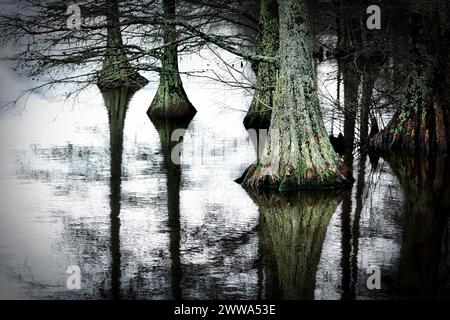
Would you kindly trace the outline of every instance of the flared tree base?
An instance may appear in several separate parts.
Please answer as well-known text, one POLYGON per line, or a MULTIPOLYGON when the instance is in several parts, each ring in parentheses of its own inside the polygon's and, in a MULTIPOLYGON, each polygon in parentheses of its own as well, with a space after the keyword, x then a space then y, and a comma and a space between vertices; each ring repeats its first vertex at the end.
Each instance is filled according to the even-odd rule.
POLYGON ((147 112, 148 116, 152 119, 192 119, 197 112, 193 105, 190 102, 186 94, 182 88, 174 87, 176 88, 169 89, 169 86, 160 84, 157 92, 147 112))
POLYGON ((96 83, 98 87, 101 91, 116 89, 123 88, 130 88, 135 91, 139 90, 147 85, 149 81, 144 77, 137 72, 135 72, 119 79, 114 79, 110 77, 99 75, 96 83))
POLYGON ((450 121, 446 109, 437 104, 428 104, 423 106, 417 112, 412 108, 407 109, 396 115, 385 128, 369 139, 369 150, 382 153, 396 151, 400 151, 408 153, 419 151, 425 153, 433 152, 444 153, 448 153, 448 148, 450 141, 450 121))
POLYGON ((294 174, 281 176, 277 174, 265 174, 265 167, 260 164, 254 164, 245 170, 241 177, 234 181, 242 185, 245 189, 254 193, 261 193, 269 191, 287 192, 287 193, 300 190, 315 190, 338 189, 347 189, 351 188, 354 181, 350 170, 344 167, 336 172, 324 172, 314 177, 308 177, 308 171, 305 175, 299 174, 294 174), (303 177, 307 175, 307 179, 303 177))
POLYGON ((244 118, 243 122, 244 128, 245 126, 246 130, 251 129, 268 129, 270 125, 271 111, 253 112, 249 111, 244 118))

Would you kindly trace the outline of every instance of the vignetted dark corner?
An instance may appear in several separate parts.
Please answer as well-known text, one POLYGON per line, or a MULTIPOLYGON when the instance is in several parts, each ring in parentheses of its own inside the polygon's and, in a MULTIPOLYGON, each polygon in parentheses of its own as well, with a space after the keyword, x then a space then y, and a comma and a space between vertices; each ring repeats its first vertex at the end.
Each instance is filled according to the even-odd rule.
POLYGON ((449 211, 450 207, 450 49, 450 2, 445 0, 377 1, 347 0, 89 0, 71 1, 5 0, 0 3, 0 100, 0 299, 247 300, 349 300, 450 299, 449 211))

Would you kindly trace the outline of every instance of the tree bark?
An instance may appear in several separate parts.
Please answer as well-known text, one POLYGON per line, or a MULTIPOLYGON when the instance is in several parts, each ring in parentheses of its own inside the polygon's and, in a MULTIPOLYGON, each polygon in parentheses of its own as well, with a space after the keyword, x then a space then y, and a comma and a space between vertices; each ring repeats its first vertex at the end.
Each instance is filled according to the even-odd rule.
POLYGON ((345 61, 343 64, 344 104, 344 142, 345 148, 344 159, 344 163, 347 167, 351 167, 353 160, 353 151, 355 136, 355 131, 356 119, 358 108, 358 99, 359 77, 354 61, 345 61))
POLYGON ((118 0, 107 0, 106 5, 107 35, 107 48, 103 64, 102 69, 99 73, 97 81, 97 85, 101 90, 118 89, 125 87, 131 87, 135 90, 142 88, 148 83, 148 80, 143 77, 133 68, 129 62, 124 49, 120 21, 120 16, 118 0))
MULTIPOLYGON (((257 86, 253 100, 243 122, 246 129, 252 128, 259 129, 268 129, 270 124, 271 111, 273 108, 273 96, 275 89, 277 72, 278 68, 275 64, 260 62, 258 67, 257 78, 257 86)), ((279 28, 278 7, 277 0, 261 0, 260 19, 259 51, 261 55, 276 57, 278 53, 279 41, 279 28)))
POLYGON ((375 149, 384 150, 401 150, 429 152, 434 151, 447 153, 450 140, 450 102, 448 88, 450 84, 449 73, 449 49, 447 40, 450 36, 448 22, 448 3, 442 6, 447 6, 447 10, 441 10, 436 1, 430 1, 426 4, 421 4, 426 10, 411 12, 410 31, 410 42, 413 59, 413 65, 406 94, 401 107, 387 126, 370 140, 370 146, 375 149))
POLYGON ((372 98, 373 90, 375 82, 375 71, 368 65, 363 75, 362 86, 362 94, 360 112, 360 146, 364 149, 367 145, 369 134, 369 123, 370 109, 372 98))
POLYGON ((250 189, 259 190, 270 188, 274 188, 282 191, 291 189, 314 188, 329 188, 349 186, 350 182, 341 174, 342 165, 339 157, 333 149, 325 129, 319 103, 318 95, 315 89, 315 82, 313 66, 312 47, 308 24, 307 5, 306 1, 285 0, 279 2, 280 32, 280 68, 275 95, 270 127, 265 153, 265 163, 252 165, 246 172, 243 178, 243 186, 250 189))
MULTIPOLYGON (((336 57, 340 62, 342 69, 344 92, 344 143, 345 147, 344 162, 346 166, 351 167, 353 160, 353 152, 355 141, 355 131, 358 108, 358 93, 360 82, 360 74, 359 72, 360 62, 358 58, 362 51, 363 45, 363 35, 358 17, 353 10, 349 10, 349 2, 345 1, 346 7, 341 7, 340 1, 338 4, 339 17, 338 18, 339 28, 341 33, 337 47, 337 52, 336 57)), ((359 7, 355 6, 355 10, 359 7)))
MULTIPOLYGON (((161 60, 162 71, 160 73, 160 80, 157 92, 147 112, 151 118, 164 118, 169 119, 186 118, 190 118, 197 112, 189 100, 185 92, 178 69, 178 53, 176 24, 166 24, 164 27, 164 47, 161 60)), ((163 0, 164 15, 165 19, 175 19, 176 13, 175 0, 163 0)))

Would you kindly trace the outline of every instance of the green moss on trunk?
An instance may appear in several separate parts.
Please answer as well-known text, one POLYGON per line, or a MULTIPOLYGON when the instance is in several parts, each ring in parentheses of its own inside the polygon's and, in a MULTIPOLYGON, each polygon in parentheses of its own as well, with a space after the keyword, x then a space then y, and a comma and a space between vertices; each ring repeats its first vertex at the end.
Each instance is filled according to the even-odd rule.
POLYGON ((342 165, 341 160, 332 147, 324 126, 315 84, 312 53, 312 46, 309 32, 307 8, 305 1, 286 0, 279 3, 280 9, 280 69, 274 101, 274 108, 272 112, 271 123, 263 163, 252 165, 243 178, 244 187, 255 190, 273 188, 281 191, 285 190, 303 188, 332 188, 349 186, 350 182, 341 173, 342 165))
POLYGON ((160 81, 157 92, 147 112, 151 118, 163 118, 167 119, 190 118, 197 112, 190 102, 184 90, 178 70, 174 71, 175 70, 170 71, 166 68, 164 68, 160 76, 160 81))
POLYGON ((448 42, 441 39, 448 39, 450 27, 441 17, 445 14, 440 12, 437 4, 431 1, 428 5, 429 13, 412 12, 411 17, 410 41, 413 59, 407 92, 400 108, 386 127, 370 140, 370 148, 381 150, 403 150, 428 152, 432 151, 447 152, 450 141, 450 100, 448 90, 450 83, 449 72, 450 58, 449 53, 448 42))
POLYGON ((145 86, 148 82, 148 80, 141 76, 136 69, 132 67, 125 53, 120 24, 120 15, 118 1, 116 0, 108 0, 106 7, 107 35, 107 47, 102 68, 97 77, 97 85, 101 90, 118 89, 125 87, 130 87, 137 90, 145 86))
MULTIPOLYGON (((243 122, 246 129, 252 128, 259 129, 267 129, 270 124, 271 111, 273 108, 273 96, 275 88, 277 73, 277 68, 274 64, 260 63, 258 67, 256 88, 254 97, 247 114, 243 122)), ((261 55, 274 57, 278 55, 279 41, 279 25, 277 0, 261 0, 260 18, 259 51, 261 55)))
MULTIPOLYGON (((169 119, 190 118, 197 112, 189 100, 184 90, 179 72, 178 63, 178 47, 176 42, 177 38, 176 31, 176 25, 164 25, 164 47, 161 59, 161 67, 159 87, 155 96, 147 112, 150 118, 164 118, 169 119)), ((163 0, 164 16, 169 19, 174 19, 176 15, 175 8, 175 0, 163 0)))

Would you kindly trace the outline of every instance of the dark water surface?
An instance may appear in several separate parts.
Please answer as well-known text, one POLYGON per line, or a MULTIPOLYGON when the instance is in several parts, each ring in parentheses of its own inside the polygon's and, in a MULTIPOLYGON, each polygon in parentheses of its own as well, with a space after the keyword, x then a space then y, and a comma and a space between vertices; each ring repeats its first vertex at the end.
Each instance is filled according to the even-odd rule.
POLYGON ((353 190, 345 192, 303 193, 282 197, 278 195, 250 195, 233 181, 255 158, 254 147, 241 123, 244 113, 224 109, 218 101, 241 105, 243 96, 235 101, 224 91, 211 96, 206 89, 198 88, 193 102, 199 112, 190 123, 152 122, 144 115, 154 92, 154 88, 134 94, 125 89, 93 95, 73 108, 55 111, 51 107, 2 121, 1 143, 0 298, 91 299, 95 298, 140 299, 242 299, 271 298, 296 299, 373 299, 419 297, 449 297, 448 210, 450 206, 449 179, 449 162, 442 158, 427 160, 409 157, 372 160, 361 154, 355 155, 354 173, 356 180, 353 190), (176 128, 187 128, 182 144, 181 166, 170 162, 171 151, 178 142, 172 142, 170 138, 176 128), (68 290, 66 268, 78 264, 82 272, 82 290, 68 290), (381 273, 381 289, 368 290, 368 266, 379 266, 381 273), (121 111, 129 103, 127 115, 121 111))

